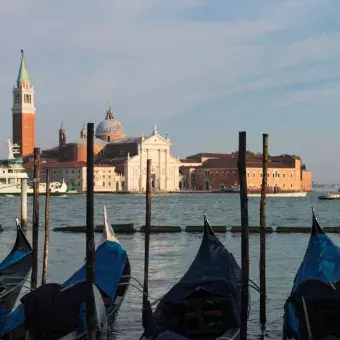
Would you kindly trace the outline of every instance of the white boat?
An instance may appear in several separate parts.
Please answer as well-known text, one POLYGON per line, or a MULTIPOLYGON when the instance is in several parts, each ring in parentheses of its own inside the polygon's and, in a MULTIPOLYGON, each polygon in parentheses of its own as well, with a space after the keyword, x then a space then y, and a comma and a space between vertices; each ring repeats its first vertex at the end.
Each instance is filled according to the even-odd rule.
POLYGON ((340 200, 340 194, 335 194, 329 193, 325 196, 319 196, 318 198, 322 200, 340 200))
MULTIPOLYGON (((306 197, 307 193, 308 192, 304 192, 300 191, 302 192, 289 192, 271 193, 266 193, 266 197, 279 197, 283 198, 298 197, 306 197)), ((261 197, 261 193, 248 193, 248 197, 261 197)))
MULTIPOLYGON (((8 140, 9 154, 7 159, 0 160, 0 195, 21 195, 21 179, 25 179, 29 180, 27 173, 23 165, 23 161, 21 157, 16 157, 16 155, 19 155, 19 146, 15 144, 11 144, 10 140, 8 140)), ((67 186, 63 179, 63 183, 57 182, 51 182, 49 186, 51 194, 65 194, 67 191, 67 186)), ((46 183, 39 183, 39 192, 43 194, 46 192, 46 183)), ((33 194, 33 189, 32 185, 28 185, 27 194, 33 194)))

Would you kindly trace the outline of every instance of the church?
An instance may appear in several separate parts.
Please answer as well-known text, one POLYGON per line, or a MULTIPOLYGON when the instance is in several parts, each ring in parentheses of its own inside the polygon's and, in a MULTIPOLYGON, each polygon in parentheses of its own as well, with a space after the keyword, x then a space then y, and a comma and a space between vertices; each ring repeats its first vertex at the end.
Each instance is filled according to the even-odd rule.
MULTIPOLYGON (((144 192, 146 187, 146 164, 148 159, 152 159, 152 177, 151 181, 153 190, 171 192, 179 190, 180 176, 179 169, 181 165, 179 158, 171 155, 170 150, 172 144, 167 135, 165 137, 159 134, 155 124, 152 132, 149 136, 127 137, 123 126, 114 115, 110 105, 104 119, 96 126, 94 153, 96 166, 104 165, 113 167, 122 184, 113 187, 112 191, 120 190, 128 192, 144 192)), ((34 90, 31 84, 23 51, 17 83, 13 90, 13 142, 20 145, 21 156, 26 160, 32 160, 32 156, 35 145, 35 122, 36 116, 34 102, 34 90)), ((59 132, 59 144, 51 149, 42 149, 41 159, 44 164, 44 168, 53 163, 53 169, 67 167, 71 164, 80 164, 86 162, 87 132, 85 125, 81 130, 79 140, 67 142, 67 136, 64 122, 62 122, 59 132)), ((95 180, 100 182, 100 177, 95 180)))

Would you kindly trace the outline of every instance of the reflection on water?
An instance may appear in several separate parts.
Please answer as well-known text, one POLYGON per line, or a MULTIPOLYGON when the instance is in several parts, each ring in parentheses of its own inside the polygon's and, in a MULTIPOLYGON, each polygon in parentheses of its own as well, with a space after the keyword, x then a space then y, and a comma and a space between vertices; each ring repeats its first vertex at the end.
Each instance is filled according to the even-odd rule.
MULTIPOLYGON (((282 235, 273 233, 267 236, 268 322, 264 334, 265 338, 279 339, 281 334, 283 307, 286 298, 289 294, 296 271, 303 257, 308 240, 308 234, 282 235)), ((152 223, 163 225, 177 225, 183 228, 187 225, 203 224, 203 213, 206 212, 212 225, 240 225, 239 206, 239 196, 235 194, 203 194, 181 195, 154 195, 152 202, 152 223)), ((149 290, 152 302, 160 297, 176 283, 185 272, 196 254, 201 240, 201 235, 184 233, 176 234, 155 234, 151 236, 150 277, 150 286, 149 290)), ((267 209, 268 213, 268 225, 311 226, 311 207, 314 206, 321 226, 340 225, 339 207, 340 201, 318 201, 316 192, 305 198, 280 199, 276 198, 268 199, 267 209)), ((85 234, 67 234, 51 232, 49 256, 48 281, 63 282, 84 263, 85 253, 85 234)), ((137 228, 144 224, 145 212, 145 198, 139 195, 96 195, 95 200, 95 224, 102 224, 103 204, 107 206, 111 223, 123 223, 133 222, 137 228)), ((142 294, 134 288, 130 287, 117 320, 116 331, 116 339, 137 339, 142 332, 141 319, 141 308, 142 294)), ((51 228, 68 225, 85 225, 85 195, 70 197, 53 197, 51 201, 51 228)), ((0 260, 7 255, 13 244, 15 235, 14 228, 14 220, 20 211, 20 197, 0 197, 0 206, 2 213, 1 223, 5 228, 5 232, 0 233, 0 260)), ((120 241, 127 250, 132 268, 132 275, 143 283, 144 235, 137 233, 133 235, 118 235, 120 241)), ((249 339, 260 339, 262 333, 259 324, 259 306, 258 293, 251 290, 251 311, 249 325, 249 339)), ((250 235, 250 277, 258 283, 259 235, 250 235)), ((240 263, 240 235, 227 233, 217 235, 240 263)), ((258 225, 259 198, 250 198, 249 203, 250 225, 258 225)), ((42 232, 39 242, 39 255, 42 256, 43 242, 42 232)), ((340 245, 340 236, 332 234, 331 238, 340 245)), ((44 197, 41 197, 41 213, 44 209, 44 197)), ((101 236, 97 234, 95 239, 98 245, 101 236)), ((42 213, 40 218, 42 230, 44 218, 42 213)), ((29 197, 29 212, 33 208, 29 197)))

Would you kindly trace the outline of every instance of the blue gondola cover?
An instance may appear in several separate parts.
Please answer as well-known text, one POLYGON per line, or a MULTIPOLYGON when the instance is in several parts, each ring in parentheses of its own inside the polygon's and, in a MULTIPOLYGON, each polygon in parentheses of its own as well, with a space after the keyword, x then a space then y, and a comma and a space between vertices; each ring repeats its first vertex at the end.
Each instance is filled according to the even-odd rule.
MULTIPOLYGON (((335 283, 340 281, 340 248, 334 244, 326 234, 322 232, 320 227, 315 217, 313 222, 321 232, 312 233, 304 258, 297 272, 291 294, 294 299, 294 294, 300 286, 308 280, 312 283, 316 281, 322 283, 335 283)), ((292 299, 288 299, 285 305, 284 312, 284 323, 283 327, 284 335, 298 339, 299 329, 299 321, 296 315, 296 311, 292 299)))
MULTIPOLYGON (((113 299, 114 299, 117 288, 127 260, 127 254, 125 250, 119 242, 105 241, 96 249, 95 258, 95 283, 99 289, 113 299)), ((9 314, 2 313, 0 312, 0 338, 7 333, 21 325, 26 319, 23 305, 20 305, 9 314)), ((64 286, 69 286, 86 281, 86 266, 84 265, 69 279, 64 284, 64 286)), ((85 308, 81 310, 79 317, 80 321, 79 328, 80 332, 85 326, 85 308)))
POLYGON ((27 255, 32 253, 32 251, 30 250, 15 250, 6 257, 0 264, 0 274, 5 270, 18 262, 22 259, 27 255))

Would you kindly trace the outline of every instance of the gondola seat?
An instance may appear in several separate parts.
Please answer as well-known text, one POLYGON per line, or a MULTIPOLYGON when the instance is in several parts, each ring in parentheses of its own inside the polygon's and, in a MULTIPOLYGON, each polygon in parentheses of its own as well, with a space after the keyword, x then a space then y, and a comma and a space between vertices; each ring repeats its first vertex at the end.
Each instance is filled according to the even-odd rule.
POLYGON ((238 328, 238 322, 233 311, 229 298, 208 295, 207 293, 202 296, 192 296, 182 301, 171 306, 167 312, 167 320, 171 320, 170 329, 175 332, 189 337, 198 334, 216 334, 217 336, 222 335, 226 328, 238 328))

